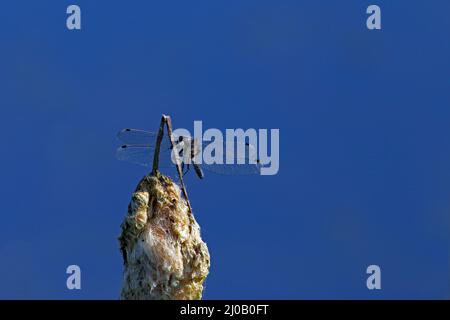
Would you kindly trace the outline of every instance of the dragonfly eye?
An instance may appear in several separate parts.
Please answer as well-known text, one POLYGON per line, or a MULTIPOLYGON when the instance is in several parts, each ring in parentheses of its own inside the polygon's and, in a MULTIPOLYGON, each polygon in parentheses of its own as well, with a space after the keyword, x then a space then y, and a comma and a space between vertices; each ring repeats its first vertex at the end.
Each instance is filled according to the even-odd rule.
POLYGON ((132 129, 127 128, 123 131, 128 132, 132 131, 130 130, 132 129))
POLYGON ((121 147, 122 149, 127 148, 127 145, 122 145, 121 147))

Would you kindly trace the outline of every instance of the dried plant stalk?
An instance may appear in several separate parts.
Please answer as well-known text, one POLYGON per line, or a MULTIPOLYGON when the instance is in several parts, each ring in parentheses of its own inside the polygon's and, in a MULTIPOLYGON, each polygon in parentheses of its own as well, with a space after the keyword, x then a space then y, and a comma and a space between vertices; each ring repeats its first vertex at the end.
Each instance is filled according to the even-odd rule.
POLYGON ((133 195, 128 209, 128 213, 122 225, 122 232, 119 238, 121 251, 123 255, 125 268, 121 295, 121 299, 201 299, 203 290, 203 283, 209 272, 210 260, 208 249, 200 235, 200 228, 181 193, 180 188, 168 177, 157 172, 142 179, 133 195))

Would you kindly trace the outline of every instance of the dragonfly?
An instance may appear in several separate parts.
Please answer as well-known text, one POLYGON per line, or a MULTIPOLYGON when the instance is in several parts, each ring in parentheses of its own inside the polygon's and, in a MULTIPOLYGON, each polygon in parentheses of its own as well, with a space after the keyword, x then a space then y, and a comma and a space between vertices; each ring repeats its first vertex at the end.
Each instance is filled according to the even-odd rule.
MULTIPOLYGON (((184 175, 188 172, 191 163, 196 174, 200 179, 204 178, 203 168, 207 171, 219 174, 228 175, 246 175, 259 174, 262 166, 258 158, 255 146, 245 142, 245 146, 241 149, 234 145, 234 150, 227 150, 227 142, 219 140, 214 141, 215 146, 221 146, 223 154, 223 163, 200 163, 197 157, 201 156, 200 150, 204 150, 211 142, 197 140, 190 136, 182 136, 174 134, 172 137, 174 142, 174 148, 168 138, 165 134, 160 146, 160 152, 159 167, 168 167, 172 166, 176 163, 174 157, 178 157, 184 175)), ((117 149, 117 159, 149 167, 153 165, 153 156, 156 145, 157 132, 153 132, 137 129, 124 129, 118 132, 117 136, 124 144, 117 149)))

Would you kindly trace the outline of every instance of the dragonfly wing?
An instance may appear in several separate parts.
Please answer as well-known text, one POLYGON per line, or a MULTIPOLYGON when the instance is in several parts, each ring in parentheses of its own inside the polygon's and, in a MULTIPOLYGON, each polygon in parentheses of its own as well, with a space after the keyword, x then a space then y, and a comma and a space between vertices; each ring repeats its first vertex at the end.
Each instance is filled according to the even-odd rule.
POLYGON ((153 161, 153 156, 154 148, 149 146, 141 146, 123 145, 117 149, 116 155, 119 160, 126 161, 137 164, 146 166, 150 166, 153 161))
MULTIPOLYGON (((214 158, 218 151, 221 156, 223 163, 254 164, 258 163, 258 158, 257 151, 256 147, 251 144, 247 143, 243 145, 238 146, 238 143, 233 143, 216 140, 212 142, 202 142, 202 148, 203 156, 208 157, 212 147, 217 146, 217 150, 214 150, 214 158)), ((195 140, 193 145, 196 145, 195 140)))
POLYGON ((118 132, 117 136, 122 142, 126 144, 143 145, 154 145, 156 141, 157 133, 136 129, 128 129, 128 128, 122 130, 118 132))
POLYGON ((224 175, 247 175, 260 174, 261 170, 261 165, 259 162, 257 155, 257 149, 252 144, 246 143, 240 146, 236 143, 231 143, 217 140, 212 142, 202 142, 203 154, 203 159, 202 168, 208 171, 224 175), (214 163, 208 164, 209 162, 206 158, 212 150, 213 145, 214 146, 218 148, 214 152, 213 159, 217 156, 222 159, 221 164, 214 163))
MULTIPOLYGON (((117 149, 116 155, 119 160, 125 161, 145 166, 152 166, 153 163, 154 151, 155 150, 153 146, 145 145, 123 145, 117 149)), ((171 154, 170 149, 161 149, 160 152, 159 163, 159 167, 169 167, 173 164, 171 158, 171 154)))
POLYGON ((253 175, 260 174, 261 166, 260 164, 201 164, 201 168, 207 171, 223 175, 253 175))
MULTIPOLYGON (((203 163, 201 167, 208 171, 220 174, 229 175, 243 175, 260 174, 261 166, 257 157, 257 149, 252 145, 248 143, 240 147, 235 143, 227 146, 227 142, 219 141, 212 141, 217 148, 215 152, 219 152, 222 157, 222 164, 218 164, 214 163, 210 164, 205 163, 205 155, 208 156, 209 152, 203 152, 212 142, 201 142, 203 154, 199 154, 202 158, 203 163)), ((153 157, 157 135, 157 133, 136 129, 123 129, 118 134, 119 139, 126 143, 117 150, 117 159, 146 166, 151 166, 153 162, 153 157)), ((172 147, 168 138, 165 134, 161 143, 159 167, 169 167, 174 165, 172 158, 172 147)), ((179 147, 185 145, 188 147, 183 149, 184 156, 190 157, 191 152, 189 148, 199 149, 200 143, 191 137, 182 137, 174 136, 173 140, 179 147)), ((211 146, 207 149, 211 152, 211 146)), ((200 153, 194 150, 194 154, 200 153)))
MULTIPOLYGON (((121 140, 124 144, 131 145, 144 145, 154 147, 156 143, 158 132, 153 132, 137 129, 131 129, 127 128, 122 130, 118 132, 117 136, 119 140, 121 140)), ((161 150, 171 150, 171 143, 167 135, 164 133, 161 143, 161 150)), ((173 135, 174 142, 176 143, 180 138, 179 136, 173 135)), ((182 137, 190 142, 191 138, 189 137, 182 137)))

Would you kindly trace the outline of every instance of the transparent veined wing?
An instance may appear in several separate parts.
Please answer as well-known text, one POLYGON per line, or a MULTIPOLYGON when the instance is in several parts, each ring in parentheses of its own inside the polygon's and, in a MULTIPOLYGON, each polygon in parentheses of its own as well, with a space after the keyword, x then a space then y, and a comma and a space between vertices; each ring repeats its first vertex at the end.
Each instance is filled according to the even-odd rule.
MULTIPOLYGON (((129 145, 134 145, 154 147, 156 143, 158 132, 153 132, 137 129, 131 129, 127 128, 122 130, 118 132, 117 136, 119 140, 121 140, 124 144, 129 145)), ((171 150, 171 146, 172 146, 167 134, 165 133, 163 136, 161 143, 161 150, 171 150)), ((174 142, 176 143, 184 139, 187 141, 191 141, 193 139, 190 137, 181 137, 177 135, 173 135, 174 142)))
MULTIPOLYGON (((147 166, 151 166, 153 162, 153 157, 158 133, 137 129, 124 129, 119 131, 117 135, 120 140, 125 143, 117 149, 116 155, 119 160, 127 161, 136 164, 147 166)), ((168 167, 174 164, 171 157, 172 145, 167 135, 165 133, 161 142, 160 149, 159 167, 168 167)), ((185 145, 179 142, 180 137, 174 135, 174 140, 176 144, 185 145)), ((189 142, 192 139, 186 136, 185 141, 189 142)), ((184 160, 180 156, 180 161, 184 160)), ((176 150, 179 151, 180 147, 176 150)))
MULTIPOLYGON (((127 129, 122 130, 118 132, 117 137, 124 143, 128 145, 141 145, 154 146, 156 142, 158 132, 151 132, 143 130, 137 129, 127 129)), ((170 142, 165 134, 163 137, 162 144, 163 145, 168 147, 170 144, 170 142)))
MULTIPOLYGON (((153 164, 154 146, 124 145, 117 149, 117 159, 132 163, 149 167, 153 164)), ((259 174, 262 167, 261 163, 251 164, 220 164, 214 163, 208 164, 204 163, 199 166, 204 170, 211 172, 224 175, 248 175, 259 174)), ((160 152, 159 167, 164 168, 174 166, 171 157, 171 152, 166 151, 160 152)))
MULTIPOLYGON (((230 142, 225 142, 220 140, 206 141, 201 142, 191 137, 182 136, 182 137, 174 135, 173 139, 176 145, 176 149, 181 161, 188 163, 195 161, 201 164, 201 168, 214 173, 230 175, 238 175, 259 174, 262 167, 257 155, 257 149, 252 144, 234 141, 230 142), (190 160, 192 154, 196 157, 190 160), (198 156, 201 161, 196 161, 198 156)), ((157 137, 157 133, 136 129, 123 129, 118 134, 118 138, 126 144, 118 148, 117 153, 117 159, 146 166, 151 166, 153 162, 153 156, 157 137)), ((165 134, 161 143, 159 163, 160 167, 166 167, 173 166, 172 155, 172 146, 166 134, 165 134)))
POLYGON ((128 129, 128 128, 122 130, 118 132, 117 136, 122 142, 126 144, 145 145, 152 145, 156 142, 157 133, 136 129, 128 129))
POLYGON ((223 175, 256 175, 260 174, 262 166, 259 163, 255 164, 218 164, 212 163, 214 164, 201 164, 201 168, 207 171, 223 175))
POLYGON ((247 175, 260 174, 262 166, 258 158, 256 147, 249 143, 243 142, 240 143, 216 140, 217 141, 213 141, 213 145, 209 142, 202 142, 203 154, 202 163, 201 167, 207 171, 225 175, 247 175), (211 161, 213 160, 220 160, 218 161, 211 161))
MULTIPOLYGON (((140 165, 151 167, 153 163, 154 151, 155 150, 154 146, 144 145, 122 145, 117 149, 116 153, 117 159, 140 165)), ((161 167, 169 167, 173 164, 171 158, 171 153, 169 149, 160 150, 159 165, 161 167)))

